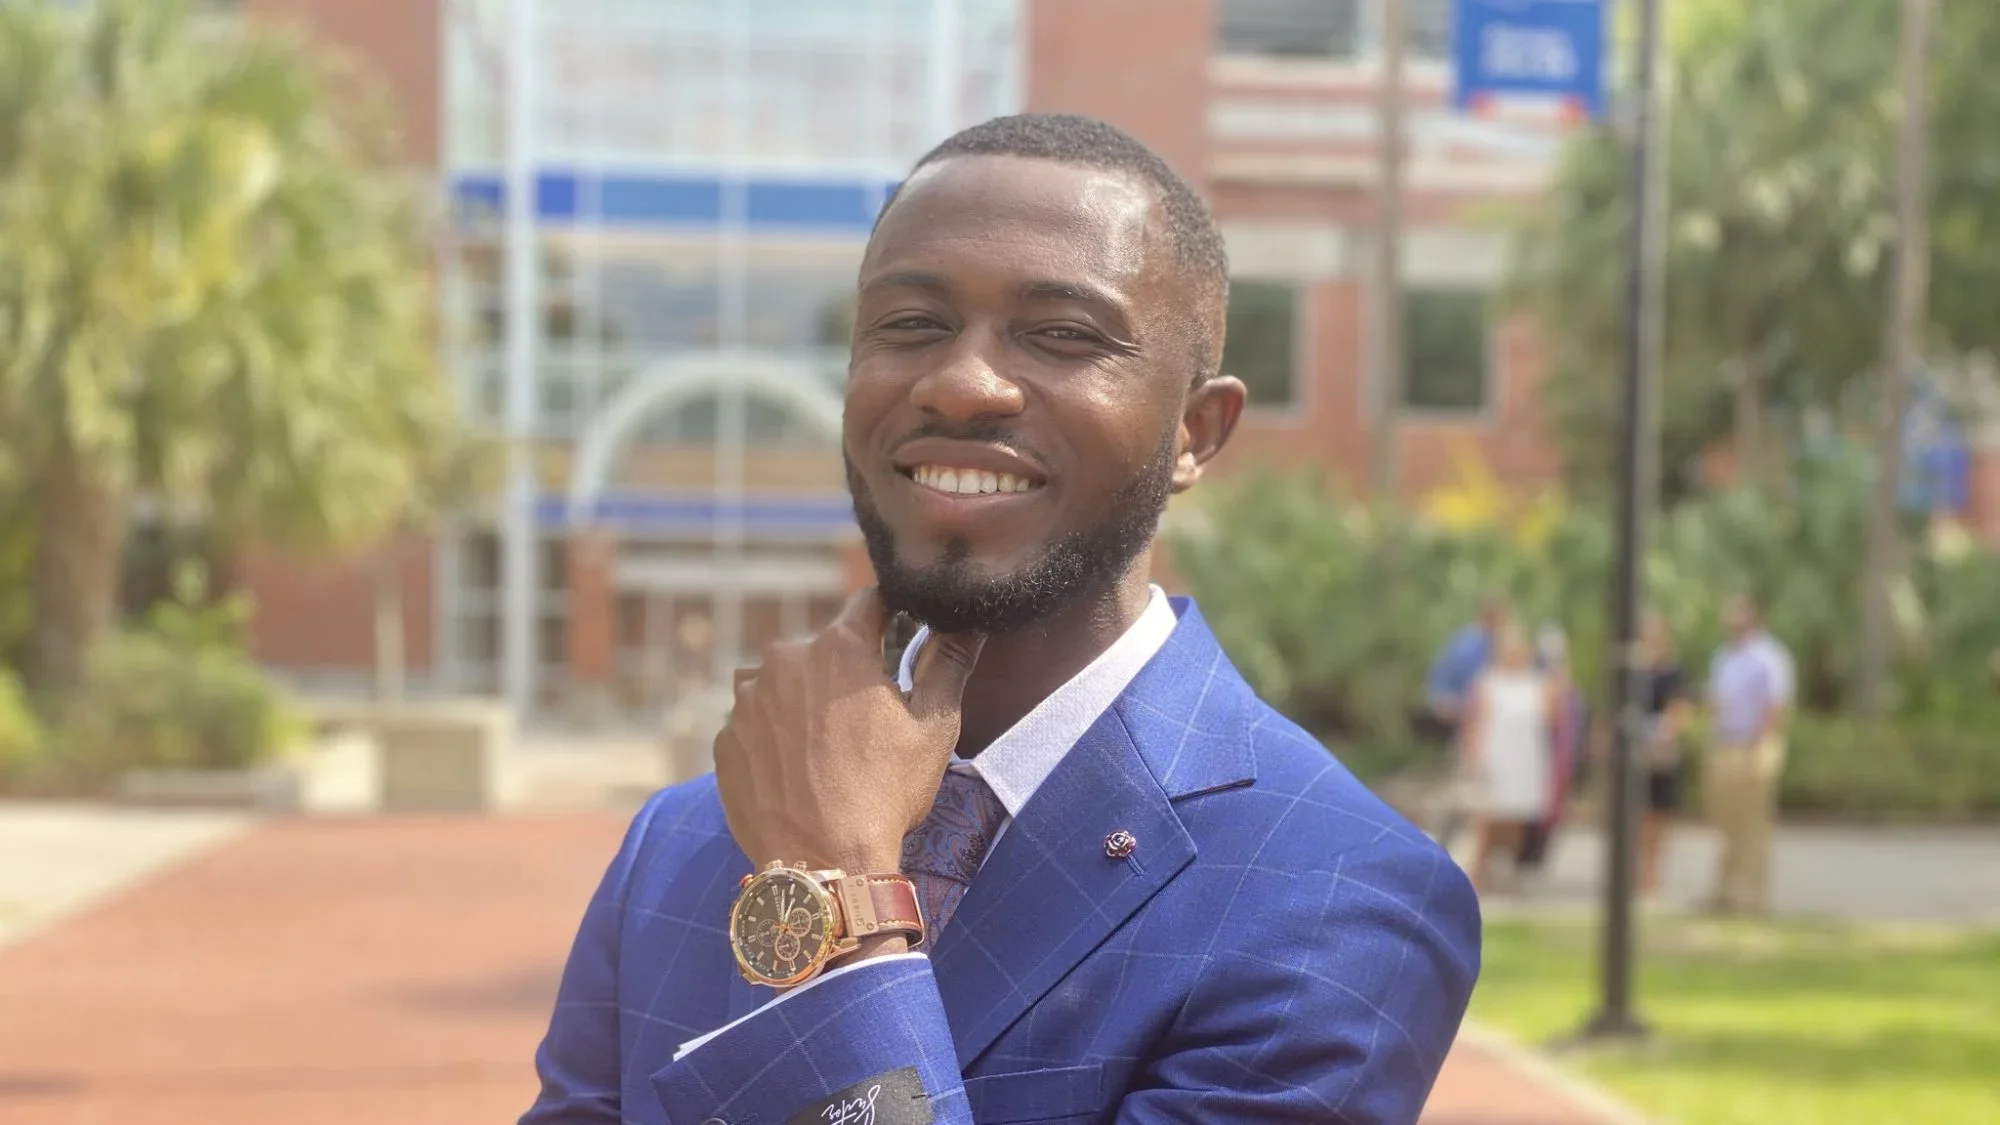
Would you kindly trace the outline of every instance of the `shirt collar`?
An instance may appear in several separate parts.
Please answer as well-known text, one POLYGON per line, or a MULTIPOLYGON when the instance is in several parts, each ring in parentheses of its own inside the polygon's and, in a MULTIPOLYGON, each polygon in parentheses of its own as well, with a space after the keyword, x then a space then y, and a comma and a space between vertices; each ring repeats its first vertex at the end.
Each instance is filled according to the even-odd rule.
MULTIPOLYGON (((1145 609, 1132 626, 1072 679, 1064 683, 972 760, 953 757, 952 767, 976 772, 1005 807, 1009 818, 1016 817, 1074 744, 1098 720, 1165 643, 1179 621, 1163 589, 1153 586, 1145 609)), ((904 652, 898 671, 898 686, 909 692, 915 660, 929 633, 921 628, 904 652)))

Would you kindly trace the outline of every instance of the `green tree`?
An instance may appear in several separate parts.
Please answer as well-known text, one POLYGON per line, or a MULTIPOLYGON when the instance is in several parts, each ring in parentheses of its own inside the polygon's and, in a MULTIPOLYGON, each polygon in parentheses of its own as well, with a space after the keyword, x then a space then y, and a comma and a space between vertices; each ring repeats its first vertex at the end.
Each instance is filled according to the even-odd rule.
POLYGON ((308 548, 345 548, 371 541, 409 511, 426 470, 417 454, 448 438, 456 411, 431 361, 426 237, 407 176, 396 173, 384 117, 301 47, 193 13, 183 0, 109 0, 73 7, 29 0, 0 5, 0 449, 34 548, 28 576, 35 612, 23 659, 25 678, 50 706, 77 686, 88 648, 112 619, 120 550, 134 504, 143 498, 174 517, 210 521, 224 536, 308 548))
MULTIPOLYGON (((1893 0, 1770 0, 1759 4, 1695 3, 1675 23, 1669 59, 1669 185, 1667 327, 1661 395, 1663 459, 1670 496, 1694 484, 1684 469, 1704 450, 1727 439, 1753 475, 1769 466, 1773 410, 1797 417, 1813 408, 1840 409, 1878 362, 1890 244, 1895 5, 1893 0)), ((1611 479, 1611 433, 1624 320, 1625 223, 1630 209, 1624 143, 1604 128, 1574 141, 1549 194, 1521 230, 1513 295, 1546 327, 1555 361, 1547 392, 1577 486, 1611 479)), ((1973 160, 1980 145, 1968 145, 1958 157, 1973 160)))

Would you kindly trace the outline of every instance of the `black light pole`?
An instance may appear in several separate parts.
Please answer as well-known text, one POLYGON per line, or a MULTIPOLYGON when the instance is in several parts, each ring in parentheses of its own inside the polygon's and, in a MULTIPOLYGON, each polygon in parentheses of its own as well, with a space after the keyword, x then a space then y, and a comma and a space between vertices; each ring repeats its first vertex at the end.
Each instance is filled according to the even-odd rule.
POLYGON ((1654 400, 1662 331, 1664 159, 1659 82, 1659 0, 1638 0, 1640 23, 1631 114, 1631 196, 1626 331, 1620 427, 1619 489, 1616 504, 1617 544, 1613 600, 1614 635, 1611 705, 1615 720, 1611 750, 1609 840, 1602 927, 1600 1007, 1583 1030, 1584 1040, 1634 1039, 1646 1034, 1633 1005, 1634 932, 1633 913, 1637 787, 1633 759, 1645 719, 1639 681, 1638 641, 1648 518, 1657 492, 1657 441, 1654 400))

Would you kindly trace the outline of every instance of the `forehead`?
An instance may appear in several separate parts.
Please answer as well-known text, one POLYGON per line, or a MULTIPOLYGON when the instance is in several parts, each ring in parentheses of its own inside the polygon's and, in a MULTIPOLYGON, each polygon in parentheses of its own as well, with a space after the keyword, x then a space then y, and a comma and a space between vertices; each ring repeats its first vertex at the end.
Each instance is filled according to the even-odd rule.
POLYGON ((1147 183, 1131 175, 1018 157, 978 156, 949 158, 922 168, 906 183, 872 236, 862 269, 863 280, 875 272, 922 267, 971 286, 983 279, 1009 283, 1031 274, 1038 280, 1087 280, 1129 298, 1145 297, 1174 280, 1167 249, 1162 243, 1156 194, 1147 183))

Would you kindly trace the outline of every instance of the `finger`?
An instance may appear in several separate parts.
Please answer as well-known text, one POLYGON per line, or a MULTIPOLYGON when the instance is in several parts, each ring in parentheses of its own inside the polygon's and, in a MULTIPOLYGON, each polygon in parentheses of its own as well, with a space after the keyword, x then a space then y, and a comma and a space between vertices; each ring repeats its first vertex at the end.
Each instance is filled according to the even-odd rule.
POLYGON ((753 683, 762 669, 755 667, 735 669, 732 674, 733 687, 740 689, 749 683, 753 683))
POLYGON ((986 635, 977 633, 934 634, 925 643, 912 672, 913 686, 910 696, 911 710, 920 717, 960 710, 965 687, 983 649, 986 635))

